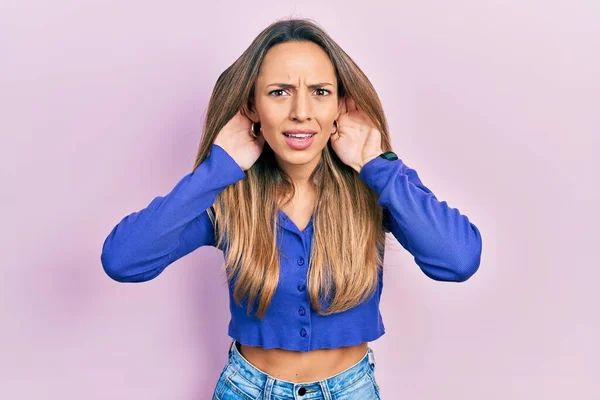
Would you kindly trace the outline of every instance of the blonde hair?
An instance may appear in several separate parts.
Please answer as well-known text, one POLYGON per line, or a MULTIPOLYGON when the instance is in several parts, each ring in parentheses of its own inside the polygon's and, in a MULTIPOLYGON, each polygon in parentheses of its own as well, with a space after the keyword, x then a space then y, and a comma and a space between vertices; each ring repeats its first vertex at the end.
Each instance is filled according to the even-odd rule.
MULTIPOLYGON (((321 160, 310 177, 317 197, 313 223, 314 233, 307 280, 308 291, 313 308, 322 315, 346 311, 371 296, 377 286, 385 241, 385 232, 383 228, 383 209, 378 205, 378 195, 366 185, 355 170, 340 161, 329 142, 322 152, 321 160)), ((276 240, 278 209, 293 197, 294 187, 292 180, 278 167, 272 150, 266 142, 262 154, 252 167, 246 171, 247 177, 222 191, 209 211, 210 218, 214 225, 218 248, 224 249, 226 278, 235 282, 234 298, 238 306, 246 297, 248 314, 256 306, 256 315, 262 319, 278 285, 280 262, 276 240)), ((272 46, 289 41, 313 41, 328 54, 336 72, 339 98, 349 95, 355 100, 357 106, 369 116, 381 133, 383 151, 391 150, 387 123, 378 95, 368 78, 347 54, 313 21, 306 19, 290 19, 275 22, 262 31, 238 59, 218 77, 210 99, 204 123, 204 129, 194 166, 195 170, 209 154, 211 146, 220 130, 240 109, 247 110, 251 106, 260 66, 267 52, 272 46)))

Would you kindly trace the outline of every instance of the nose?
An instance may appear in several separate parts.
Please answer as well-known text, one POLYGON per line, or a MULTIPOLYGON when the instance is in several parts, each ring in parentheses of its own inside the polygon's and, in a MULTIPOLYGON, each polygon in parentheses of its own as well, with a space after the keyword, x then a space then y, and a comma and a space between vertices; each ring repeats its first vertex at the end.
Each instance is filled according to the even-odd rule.
POLYGON ((290 112, 290 119, 300 122, 311 118, 312 108, 309 95, 305 91, 299 90, 293 100, 292 105, 290 112))

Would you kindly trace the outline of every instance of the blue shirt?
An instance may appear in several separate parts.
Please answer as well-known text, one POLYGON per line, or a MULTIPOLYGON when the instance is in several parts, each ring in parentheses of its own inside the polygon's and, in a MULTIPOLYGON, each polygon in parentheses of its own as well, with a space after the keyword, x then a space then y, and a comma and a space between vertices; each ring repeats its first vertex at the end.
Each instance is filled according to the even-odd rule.
MULTIPOLYGON (((216 246, 212 224, 207 213, 219 193, 228 186, 246 177, 246 173, 222 147, 213 144, 209 155, 196 170, 184 176, 166 196, 155 197, 146 208, 124 217, 110 232, 102 247, 101 262, 106 273, 113 279, 120 282, 143 282, 155 278, 169 265, 201 246, 216 246)), ((233 283, 229 282, 231 316, 228 332, 231 337, 246 345, 302 351, 347 346, 375 340, 385 332, 379 304, 383 286, 383 273, 379 274, 379 284, 374 294, 365 302, 347 311, 327 316, 320 315, 311 308, 306 281, 313 234, 313 219, 302 231, 279 209, 278 223, 281 228, 277 240, 280 256, 280 277, 276 291, 262 321, 253 315, 247 315, 245 301, 238 307, 233 298, 233 283)), ((405 165, 401 159, 391 161, 378 157, 363 165, 359 175, 379 196, 379 202, 384 212, 384 226, 414 257, 416 263, 425 274, 434 280, 463 282, 476 272, 479 266, 482 247, 480 232, 467 217, 437 198, 420 180, 416 171, 405 165)))

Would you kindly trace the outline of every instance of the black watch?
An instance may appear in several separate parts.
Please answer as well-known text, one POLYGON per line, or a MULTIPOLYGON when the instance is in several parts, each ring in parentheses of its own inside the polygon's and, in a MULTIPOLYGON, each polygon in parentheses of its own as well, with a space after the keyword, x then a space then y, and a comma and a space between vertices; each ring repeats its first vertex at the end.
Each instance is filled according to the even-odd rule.
POLYGON ((389 161, 398 160, 398 156, 392 151, 387 151, 379 155, 379 157, 383 158, 389 161))

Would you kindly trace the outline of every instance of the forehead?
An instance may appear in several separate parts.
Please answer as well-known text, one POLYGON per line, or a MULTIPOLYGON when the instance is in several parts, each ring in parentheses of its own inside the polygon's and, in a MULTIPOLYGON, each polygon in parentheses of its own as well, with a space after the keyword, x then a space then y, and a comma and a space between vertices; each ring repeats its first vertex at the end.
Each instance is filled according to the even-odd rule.
POLYGON ((313 80, 322 81, 326 79, 335 80, 335 71, 333 65, 324 50, 319 46, 312 42, 306 41, 300 42, 294 41, 279 44, 271 48, 266 54, 260 69, 258 81, 270 80, 274 80, 278 82, 286 82, 303 78, 311 81, 313 80))

